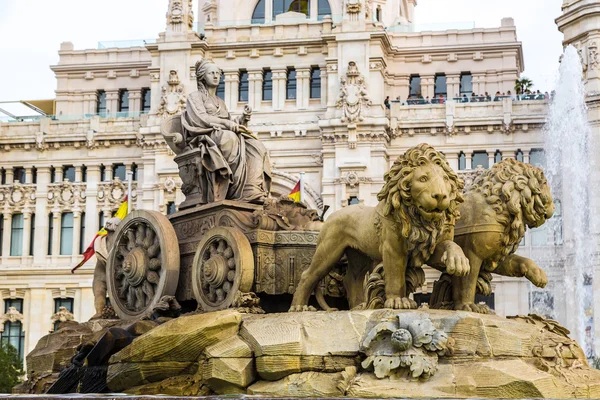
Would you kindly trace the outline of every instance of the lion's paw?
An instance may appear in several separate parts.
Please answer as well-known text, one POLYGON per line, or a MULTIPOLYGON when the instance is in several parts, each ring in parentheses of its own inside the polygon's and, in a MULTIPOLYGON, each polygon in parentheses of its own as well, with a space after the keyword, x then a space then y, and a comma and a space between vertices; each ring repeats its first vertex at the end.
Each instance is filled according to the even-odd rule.
POLYGON ((292 305, 289 310, 288 312, 315 312, 317 311, 315 307, 307 305, 295 305, 297 306, 292 305))
POLYGON ((469 274, 470 270, 470 264, 468 259, 461 250, 459 251, 446 250, 440 260, 446 265, 446 271, 449 275, 458 276, 465 276, 469 274))
POLYGON ((536 265, 532 266, 528 266, 528 267, 525 273, 525 277, 533 284, 538 287, 543 288, 547 285, 548 279, 545 271, 536 265))
POLYGON ((472 312, 482 314, 490 314, 494 313, 491 310, 487 305, 483 304, 466 303, 461 305, 455 306, 456 310, 472 312))
POLYGON ((418 309, 417 303, 413 300, 409 298, 403 297, 393 297, 386 300, 384 304, 384 308, 399 309, 418 309))

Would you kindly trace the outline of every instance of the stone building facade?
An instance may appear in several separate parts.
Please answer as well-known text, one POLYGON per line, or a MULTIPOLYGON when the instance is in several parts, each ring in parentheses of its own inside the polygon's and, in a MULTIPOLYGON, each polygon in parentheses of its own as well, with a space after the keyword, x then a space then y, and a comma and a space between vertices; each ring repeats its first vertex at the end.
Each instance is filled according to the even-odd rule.
MULTIPOLYGON (((206 56, 223 68, 224 78, 219 91, 232 114, 239 114, 247 104, 254 109, 250 126, 268 148, 274 167, 273 196, 284 196, 293 189, 301 172, 305 175, 305 203, 321 211, 326 204, 332 211, 354 203, 374 205, 386 171, 397 156, 413 145, 426 141, 445 153, 452 167, 469 180, 478 166, 485 169, 502 159, 512 157, 535 164, 543 162, 542 129, 548 109, 546 100, 517 101, 509 97, 494 99, 496 92, 514 91, 514 81, 524 69, 522 48, 512 18, 503 18, 495 29, 450 29, 442 31, 418 31, 413 23, 417 0, 201 0, 197 11, 188 0, 169 0, 165 31, 143 44, 114 45, 97 49, 75 50, 70 42, 61 44, 58 64, 51 66, 57 80, 54 116, 0 122, 1 213, 0 312, 4 312, 4 336, 27 354, 65 311, 81 322, 94 315, 91 285, 94 261, 72 275, 69 270, 79 262, 81 253, 127 192, 126 180, 130 172, 133 181, 132 208, 154 209, 169 214, 183 199, 177 167, 159 129, 163 118, 181 111, 187 95, 196 89, 194 63, 206 56), (447 100, 469 93, 490 94, 492 101, 470 102, 447 100), (435 99, 434 104, 406 104, 409 96, 435 99), (392 100, 388 109, 385 98, 392 100)), ((528 314, 531 303, 530 285, 522 279, 496 278, 493 304, 499 315, 528 314)), ((542 229, 528 233, 519 252, 543 259, 548 232, 542 229)), ((430 292, 437 273, 428 269, 423 294, 430 292)))

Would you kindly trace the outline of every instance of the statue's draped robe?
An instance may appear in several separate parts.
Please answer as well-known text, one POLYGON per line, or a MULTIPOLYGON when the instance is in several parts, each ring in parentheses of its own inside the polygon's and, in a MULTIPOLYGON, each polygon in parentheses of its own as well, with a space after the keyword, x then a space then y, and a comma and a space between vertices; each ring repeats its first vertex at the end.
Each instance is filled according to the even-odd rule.
POLYGON ((224 102, 219 98, 197 90, 188 96, 186 108, 181 117, 184 130, 184 139, 191 148, 199 148, 201 152, 201 165, 198 165, 202 190, 202 203, 209 203, 215 201, 215 189, 219 190, 219 182, 226 182, 226 196, 223 192, 226 199, 248 202, 260 202, 265 199, 270 191, 271 181, 270 162, 266 148, 258 139, 243 133, 235 134, 224 125, 232 119, 224 102), (222 127, 214 128, 220 124, 222 127))

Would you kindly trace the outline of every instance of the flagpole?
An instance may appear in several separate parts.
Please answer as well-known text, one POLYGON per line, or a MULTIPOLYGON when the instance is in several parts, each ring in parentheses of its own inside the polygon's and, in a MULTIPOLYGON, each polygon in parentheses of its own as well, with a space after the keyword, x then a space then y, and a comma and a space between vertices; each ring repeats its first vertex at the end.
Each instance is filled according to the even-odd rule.
POLYGON ((128 170, 127 175, 128 186, 127 189, 127 214, 129 214, 131 210, 131 205, 132 199, 131 195, 132 189, 132 184, 133 172, 128 170))
POLYGON ((304 202, 304 177, 305 173, 304 172, 300 172, 300 202, 304 202))

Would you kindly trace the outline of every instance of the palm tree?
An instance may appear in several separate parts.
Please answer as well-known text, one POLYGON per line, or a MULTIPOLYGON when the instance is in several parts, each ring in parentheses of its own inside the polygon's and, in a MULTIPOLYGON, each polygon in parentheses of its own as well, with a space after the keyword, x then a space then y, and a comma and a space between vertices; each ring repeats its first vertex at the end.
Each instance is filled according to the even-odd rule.
POLYGON ((520 79, 516 79, 515 84, 515 89, 518 95, 519 94, 523 94, 533 86, 533 81, 525 77, 524 77, 520 79))

